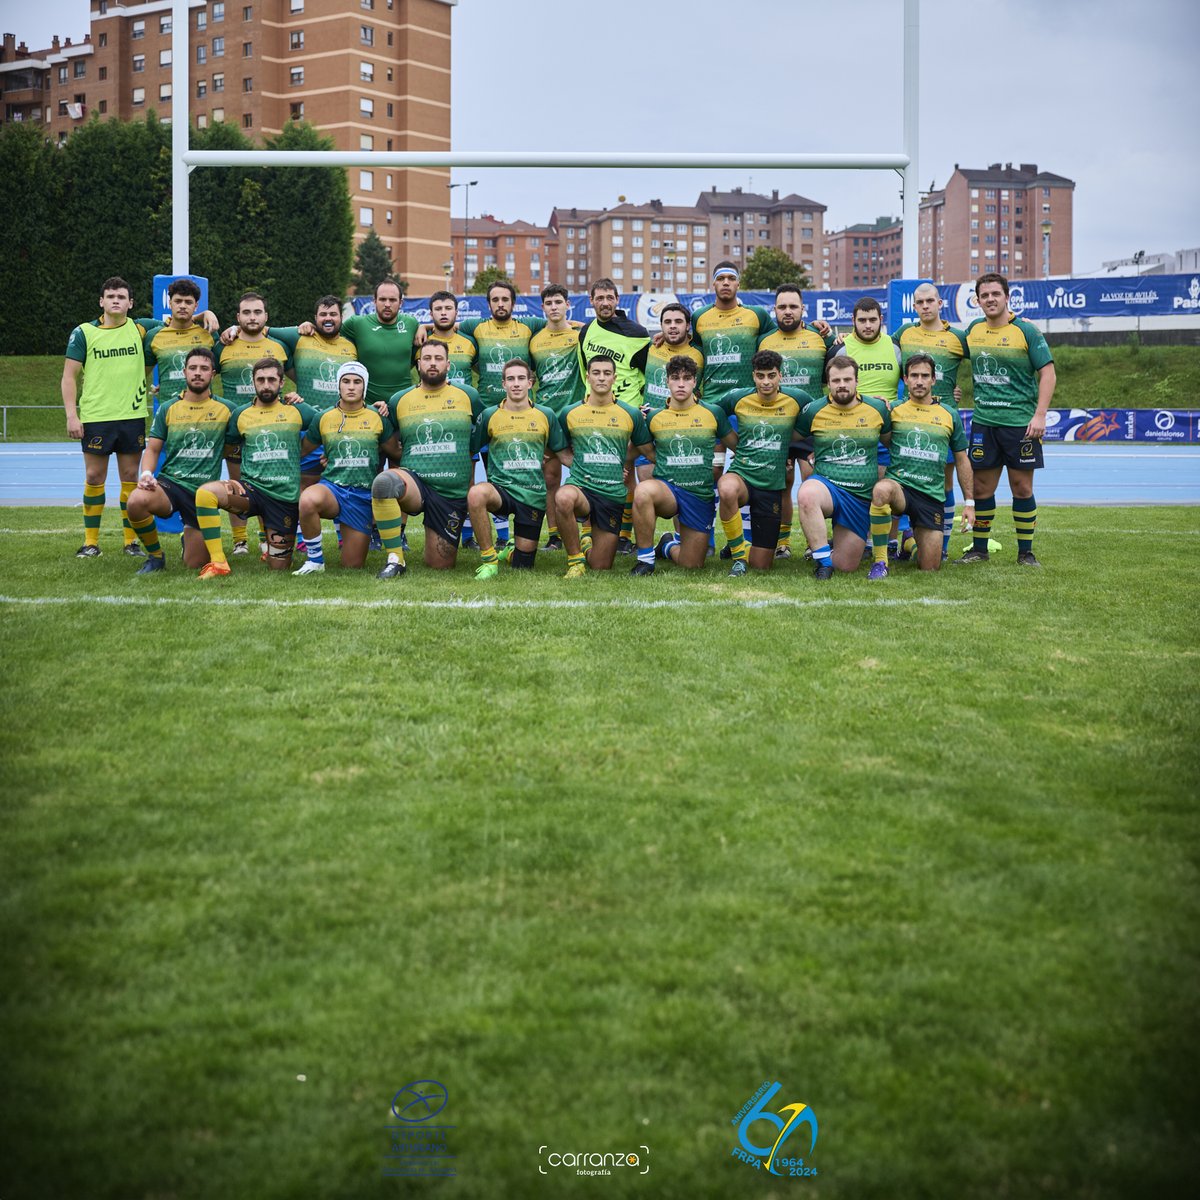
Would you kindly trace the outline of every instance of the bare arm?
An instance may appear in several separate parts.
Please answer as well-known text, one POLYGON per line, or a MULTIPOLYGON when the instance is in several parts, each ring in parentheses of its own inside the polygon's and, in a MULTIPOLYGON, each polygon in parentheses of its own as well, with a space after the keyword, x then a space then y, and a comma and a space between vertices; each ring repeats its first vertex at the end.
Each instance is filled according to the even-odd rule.
POLYGON ((141 460, 138 487, 144 490, 154 492, 158 487, 154 474, 154 469, 157 464, 163 445, 163 440, 158 438, 147 438, 146 444, 141 460))
POLYGON ((975 508, 973 496, 973 473, 969 460, 967 452, 963 450, 954 453, 955 469, 960 488, 963 494, 964 509, 962 519, 962 531, 965 532, 974 526, 975 508))
POLYGON ((82 440, 82 425, 77 413, 78 379, 82 369, 82 363, 73 359, 65 358, 61 386, 61 394, 66 417, 68 436, 74 440, 82 440))
POLYGON ((1038 398, 1036 411, 1025 432, 1027 438, 1040 438, 1044 436, 1046 425, 1046 415, 1052 401, 1056 385, 1056 370, 1053 363, 1049 363, 1039 370, 1038 398))

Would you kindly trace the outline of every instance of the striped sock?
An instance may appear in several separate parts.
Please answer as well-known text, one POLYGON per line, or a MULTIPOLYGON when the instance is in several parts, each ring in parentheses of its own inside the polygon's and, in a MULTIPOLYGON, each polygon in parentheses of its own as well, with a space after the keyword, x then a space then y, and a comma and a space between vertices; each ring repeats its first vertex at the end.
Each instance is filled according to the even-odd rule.
POLYGON ((741 508, 740 512, 743 528, 743 538, 748 543, 751 539, 751 521, 749 504, 741 508))
POLYGON ((155 519, 153 515, 148 515, 144 521, 137 523, 131 523, 131 527, 134 531, 137 538, 141 540, 149 556, 158 558, 163 557, 163 552, 159 541, 155 519))
POLYGON ((630 539, 633 532, 632 502, 633 496, 632 491, 626 493, 625 503, 622 512, 622 516, 620 534, 622 538, 630 539))
MULTIPOLYGON (((830 543, 827 543, 822 546, 813 549, 813 560, 818 567, 823 566, 827 566, 832 567, 832 552, 830 543)), ((885 543, 885 557, 886 555, 886 541, 885 543)))
POLYGON ((955 516, 955 494, 953 486, 946 491, 943 519, 943 556, 947 555, 951 537, 953 532, 955 516))
MULTIPOLYGON (((660 556, 665 560, 672 561, 670 553, 672 548, 679 545, 681 540, 678 534, 673 534, 668 540, 661 542, 660 556)), ((710 530, 710 537, 713 531, 710 530)))
POLYGON ((567 557, 567 563, 568 569, 577 565, 585 565, 585 555, 582 553, 576 555, 568 554, 567 557))
POLYGON ((138 485, 133 481, 121 481, 120 488, 120 506, 122 514, 124 544, 128 546, 137 542, 138 536, 130 522, 127 515, 127 500, 138 485))
POLYGON ((494 565, 499 563, 497 547, 494 545, 486 549, 481 548, 480 553, 481 563, 484 565, 494 565))
POLYGON ((1036 499, 1032 496, 1025 499, 1013 498, 1012 509, 1017 538, 1018 553, 1032 552, 1032 540, 1036 529, 1037 513, 1037 506, 1036 499))
POLYGON ((402 564, 406 561, 402 545, 403 529, 403 520, 399 502, 395 499, 373 499, 372 504, 373 515, 384 549, 388 552, 388 562, 396 561, 402 564))
POLYGON ((318 534, 310 539, 305 539, 305 550, 308 561, 320 564, 324 563, 323 554, 323 540, 320 534, 318 534))
POLYGON ((790 543, 793 530, 789 527, 781 527, 780 533, 777 540, 777 550, 785 548, 790 549, 790 543))
POLYGON ((206 486, 200 486, 196 493, 196 507, 197 523, 204 540, 206 549, 212 562, 221 563, 227 562, 221 539, 220 510, 215 495, 206 486))
POLYGON ((83 514, 85 546, 98 546, 101 519, 105 502, 105 485, 92 485, 85 483, 83 493, 83 514))
POLYGON ((973 548, 987 553, 992 523, 995 515, 995 495, 985 497, 976 497, 976 512, 973 530, 973 548))
POLYGON ((652 546, 647 548, 637 547, 637 558, 639 562, 653 566, 655 554, 654 547, 652 546))
POLYGON ((869 506, 869 514, 873 561, 887 563, 888 551, 888 534, 891 522, 891 512, 890 505, 877 505, 873 503, 869 506))
POLYGON ((739 513, 730 518, 721 518, 722 528, 733 560, 745 561, 748 556, 741 513, 739 513))
POLYGON ((502 514, 494 519, 495 535, 497 543, 502 546, 507 543, 510 537, 510 529, 508 517, 502 514))

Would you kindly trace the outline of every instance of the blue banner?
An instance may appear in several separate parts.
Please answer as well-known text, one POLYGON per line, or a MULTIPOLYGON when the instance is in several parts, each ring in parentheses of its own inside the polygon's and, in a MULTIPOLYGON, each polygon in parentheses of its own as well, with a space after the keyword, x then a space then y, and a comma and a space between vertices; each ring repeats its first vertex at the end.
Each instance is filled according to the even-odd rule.
MULTIPOLYGON (((1045 442, 1107 442, 1175 444, 1200 444, 1200 411, 1167 409, 1125 409, 1107 410, 1051 409, 1047 412, 1045 442)), ((972 421, 972 409, 960 409, 964 426, 969 436, 972 421)))

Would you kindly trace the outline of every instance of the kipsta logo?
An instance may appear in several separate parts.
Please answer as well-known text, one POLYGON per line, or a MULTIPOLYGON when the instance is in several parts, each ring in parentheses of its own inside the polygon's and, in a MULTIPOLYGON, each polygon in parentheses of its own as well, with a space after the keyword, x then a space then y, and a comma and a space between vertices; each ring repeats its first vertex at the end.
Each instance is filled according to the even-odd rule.
POLYGON ((818 1123, 814 1112, 805 1102, 794 1101, 774 1110, 768 1108, 781 1088, 781 1083, 764 1081, 731 1121, 738 1131, 739 1145, 732 1150, 731 1156, 757 1170, 764 1169, 775 1176, 806 1177, 818 1175, 817 1168, 807 1165, 806 1160, 814 1152, 818 1134, 818 1123), (753 1130, 754 1126, 770 1126, 769 1130, 762 1128, 753 1130))

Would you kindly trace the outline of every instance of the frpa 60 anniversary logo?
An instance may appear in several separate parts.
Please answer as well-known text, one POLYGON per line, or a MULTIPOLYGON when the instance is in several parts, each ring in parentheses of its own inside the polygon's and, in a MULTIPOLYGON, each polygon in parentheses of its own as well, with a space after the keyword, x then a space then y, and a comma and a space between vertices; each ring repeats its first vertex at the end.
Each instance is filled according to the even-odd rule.
POLYGON ((739 1145, 732 1150, 732 1157, 754 1168, 779 1176, 804 1177, 817 1175, 817 1169, 807 1164, 805 1156, 811 1157, 818 1137, 818 1123, 814 1112, 806 1103, 797 1101, 774 1109, 770 1106, 781 1089, 781 1083, 764 1081, 730 1122, 738 1128, 739 1145))

